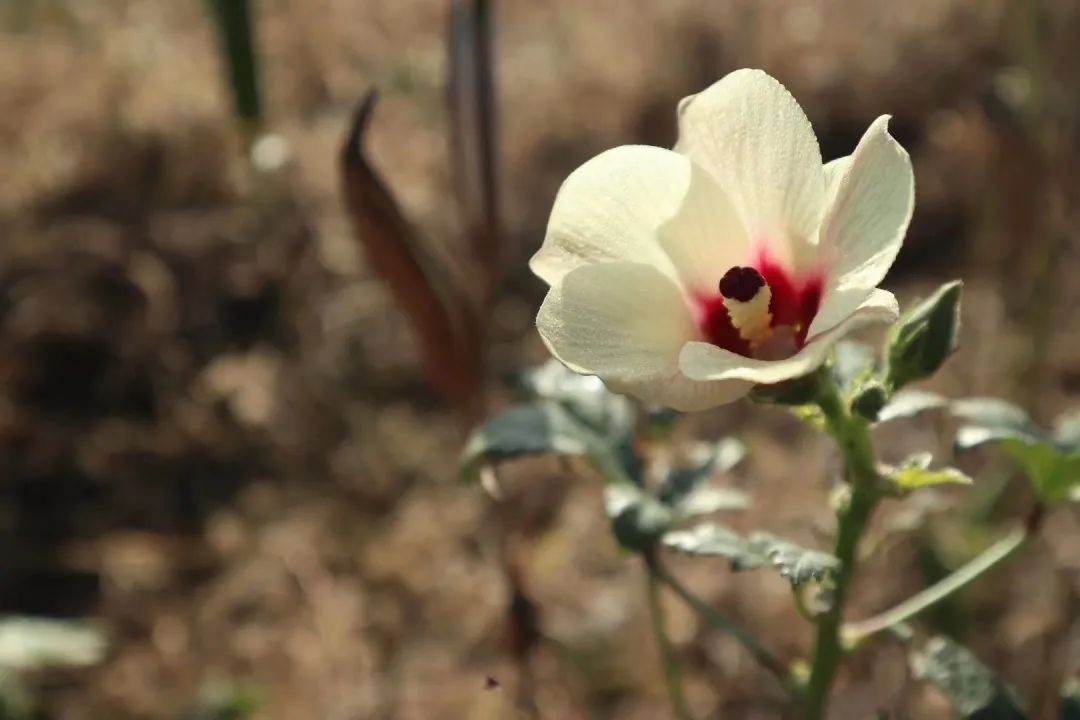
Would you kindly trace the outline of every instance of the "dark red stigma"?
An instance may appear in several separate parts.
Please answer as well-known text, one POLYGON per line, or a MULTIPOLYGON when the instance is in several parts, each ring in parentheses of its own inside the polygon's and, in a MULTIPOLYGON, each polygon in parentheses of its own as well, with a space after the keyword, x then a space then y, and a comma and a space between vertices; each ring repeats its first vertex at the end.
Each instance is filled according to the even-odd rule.
POLYGON ((719 289, 724 298, 745 302, 749 302, 766 283, 760 271, 752 267, 740 267, 736 266, 728 270, 720 280, 719 289))

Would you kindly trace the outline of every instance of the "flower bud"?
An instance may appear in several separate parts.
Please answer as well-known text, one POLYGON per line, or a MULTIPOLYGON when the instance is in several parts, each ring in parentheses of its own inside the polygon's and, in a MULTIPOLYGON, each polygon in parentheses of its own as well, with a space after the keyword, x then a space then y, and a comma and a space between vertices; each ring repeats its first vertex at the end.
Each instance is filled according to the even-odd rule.
POLYGON ((888 344, 888 369, 887 378, 890 389, 894 391, 909 383, 931 376, 958 347, 959 309, 962 285, 961 281, 953 281, 943 285, 929 297, 904 316, 895 327, 888 344))
POLYGON ((872 422, 877 420, 878 415, 887 402, 888 396, 885 387, 875 378, 858 388, 851 401, 851 410, 858 415, 872 422))

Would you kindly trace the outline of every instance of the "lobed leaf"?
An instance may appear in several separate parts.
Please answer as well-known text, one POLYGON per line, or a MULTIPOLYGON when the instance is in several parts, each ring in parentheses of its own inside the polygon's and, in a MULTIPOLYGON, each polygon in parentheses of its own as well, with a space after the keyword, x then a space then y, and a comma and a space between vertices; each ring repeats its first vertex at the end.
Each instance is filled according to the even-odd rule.
POLYGON ((1027 716, 1014 694, 984 665, 969 651, 945 636, 936 636, 928 641, 921 650, 910 655, 910 663, 913 674, 918 678, 932 683, 944 693, 958 715, 966 720, 1024 720, 1027 716))
POLYGON ((673 509, 657 500, 636 485, 629 483, 612 483, 605 488, 604 500, 605 510, 612 523, 612 530, 619 545, 628 551, 639 552, 652 548, 678 519, 673 509))
POLYGON ((737 490, 712 487, 706 481, 716 473, 729 469, 739 462, 745 453, 745 446, 733 439, 725 439, 718 443, 702 444, 699 462, 690 468, 672 469, 661 484, 655 498, 636 483, 613 483, 605 489, 605 509, 612 522, 613 531, 620 546, 633 551, 640 551, 652 547, 667 532, 678 523, 690 517, 726 510, 742 510, 750 504, 748 498, 737 490))
POLYGON ((708 485, 701 485, 671 506, 679 520, 720 512, 728 512, 746 510, 751 504, 749 497, 741 491, 731 488, 721 488, 708 485))
POLYGON ((663 542, 669 549, 689 555, 723 557, 729 560, 734 571, 738 571, 768 566, 777 569, 794 587, 810 580, 821 581, 833 576, 839 567, 837 559, 829 554, 805 548, 765 532, 756 532, 744 537, 730 529, 714 523, 707 523, 685 531, 673 531, 664 535, 663 542))
POLYGON ((552 402, 540 402, 526 405, 514 406, 500 412, 472 433, 462 453, 459 472, 463 481, 475 481, 482 465, 520 457, 553 454, 585 457, 608 481, 632 483, 610 445, 580 422, 559 404, 552 402))
POLYGON ((954 401, 949 408, 953 415, 966 421, 973 426, 1002 431, 1010 431, 1022 436, 1030 436, 1037 439, 1043 439, 1044 434, 1023 409, 1002 399, 987 397, 974 397, 954 401))
POLYGON ((533 397, 557 402, 578 420, 601 436, 619 440, 633 431, 636 419, 632 403, 628 398, 611 392, 598 377, 576 374, 554 359, 550 359, 542 365, 527 371, 522 376, 521 381, 526 391, 533 397))
POLYGON ((970 422, 958 430, 954 444, 957 450, 967 450, 987 444, 997 444, 1004 448, 1024 470, 1040 499, 1048 503, 1059 503, 1073 500, 1080 489, 1080 450, 1067 443, 1073 432, 1073 419, 1068 416, 1060 420, 1053 435, 1038 427, 1022 409, 1004 401, 991 398, 972 398, 953 403, 952 413, 970 422))
POLYGON ((674 551, 693 556, 703 556, 724 557, 731 561, 732 569, 736 571, 760 567, 767 562, 766 558, 749 546, 745 538, 729 528, 715 523, 706 523, 687 530, 669 532, 663 538, 664 544, 674 551))
POLYGON ((745 457, 746 449, 741 442, 733 438, 725 438, 716 443, 703 443, 698 446, 694 464, 686 468, 673 468, 661 482, 657 493, 659 501, 672 508, 682 518, 726 510, 742 510, 749 506, 749 500, 745 494, 737 490, 710 486, 706 482, 716 475, 729 471, 745 457))

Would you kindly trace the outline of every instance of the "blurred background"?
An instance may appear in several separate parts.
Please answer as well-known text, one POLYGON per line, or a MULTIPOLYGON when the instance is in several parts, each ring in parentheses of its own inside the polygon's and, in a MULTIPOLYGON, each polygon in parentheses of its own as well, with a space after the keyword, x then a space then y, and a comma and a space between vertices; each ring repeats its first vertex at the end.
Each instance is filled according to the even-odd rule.
MULTIPOLYGON (((752 1, 300 0, 0 0, 0 718, 494 719, 500 701, 534 706, 543 718, 657 719, 669 715, 644 608, 640 567, 610 541, 597 480, 548 462, 518 463, 501 474, 512 496, 509 539, 481 490, 456 483, 455 463, 468 427, 508 400, 504 379, 546 357, 531 323, 545 287, 527 271, 560 180, 594 153, 622 143, 674 144, 676 102, 738 67, 759 66, 781 79, 808 112, 827 160, 851 152, 868 123, 884 112, 916 165, 917 204, 908 240, 886 284, 906 303, 951 277, 965 280, 962 350, 929 386, 952 396, 995 394, 1020 402, 1042 421, 1080 402, 1079 244, 1080 8, 1073 0, 752 1)), ((1074 511, 1056 511, 1034 547, 930 616, 924 624, 963 639, 1046 718, 1062 678, 1080 664, 1080 531, 1074 511)), ((999 454, 963 459, 975 487, 885 506, 877 519, 879 542, 855 591, 853 617, 881 610, 964 562, 1030 504, 1024 485, 999 454)), ((781 412, 739 404, 685 420, 680 433, 742 438, 751 454, 726 482, 750 492, 756 503, 739 521, 825 548, 831 523, 825 499, 838 466, 827 444, 781 412)), ((689 698, 698 718, 784 718, 783 692, 730 639, 710 631, 672 600, 671 628, 687 668, 689 698)), ((764 638, 786 660, 805 654, 811 638, 783 580, 770 574, 732 575, 723 562, 673 563, 693 588, 764 638)), ((839 681, 835 717, 947 718, 942 698, 908 678, 900 644, 880 640, 839 681)), ((880 436, 885 460, 927 447, 949 453, 943 420, 931 417, 902 422, 880 436)))

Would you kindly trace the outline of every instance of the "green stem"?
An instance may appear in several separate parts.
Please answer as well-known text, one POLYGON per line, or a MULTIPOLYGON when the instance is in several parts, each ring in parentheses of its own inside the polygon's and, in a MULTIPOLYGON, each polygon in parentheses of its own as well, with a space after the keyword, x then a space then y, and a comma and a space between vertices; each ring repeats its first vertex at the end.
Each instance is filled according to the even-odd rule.
POLYGON ((783 664, 775 657, 750 634, 720 612, 697 597, 678 581, 658 560, 654 560, 650 566, 651 572, 656 578, 667 585, 710 625, 732 636, 749 651, 756 661, 775 676, 787 690, 795 690, 795 684, 790 674, 783 664))
POLYGON ((675 651, 667 634, 666 625, 666 617, 662 607, 660 593, 660 579, 655 570, 655 558, 647 554, 645 560, 647 569, 646 586, 648 603, 652 628, 660 653, 663 666, 667 690, 676 720, 690 720, 691 716, 687 705, 683 688, 681 672, 675 655, 675 651))
POLYGON ((831 380, 823 379, 818 403, 824 413, 829 431, 839 446, 844 461, 846 478, 850 486, 850 499, 837 512, 838 523, 834 554, 840 562, 832 589, 831 609, 819 619, 811 671, 806 694, 806 719, 819 720, 825 717, 830 692, 843 652, 841 637, 844 604, 856 563, 858 542, 879 500, 878 479, 867 421, 850 413, 831 380))
POLYGON ((844 626, 842 632, 844 641, 853 645, 870 636, 910 619, 961 589, 1008 558, 1024 545, 1031 535, 1027 526, 1016 529, 996 542, 968 563, 934 585, 920 592, 891 609, 871 618, 844 626))
POLYGON ((256 15, 250 0, 209 0, 218 26, 224 59, 236 114, 247 125, 254 126, 261 120, 261 104, 259 80, 259 59, 256 43, 256 15))

